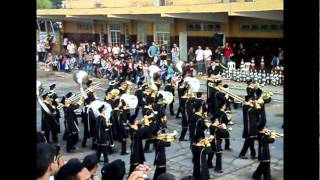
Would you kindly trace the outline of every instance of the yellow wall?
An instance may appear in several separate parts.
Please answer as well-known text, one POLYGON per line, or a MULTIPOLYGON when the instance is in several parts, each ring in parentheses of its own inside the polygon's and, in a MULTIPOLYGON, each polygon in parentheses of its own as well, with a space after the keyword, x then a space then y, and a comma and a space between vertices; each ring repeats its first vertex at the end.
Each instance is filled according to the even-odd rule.
POLYGON ((240 38, 244 37, 249 38, 283 38, 283 31, 264 31, 266 32, 258 31, 240 31, 240 23, 255 23, 259 24, 266 23, 266 24, 271 23, 277 22, 278 21, 274 21, 259 19, 250 18, 238 17, 230 17, 229 20, 230 27, 229 32, 230 32, 229 37, 236 37, 240 38))
MULTIPOLYGON (((64 29, 64 33, 93 33, 93 29, 89 30, 82 30, 78 29, 78 22, 70 21, 64 21, 63 25, 64 29)), ((91 27, 94 28, 94 26, 91 27)))
POLYGON ((145 27, 144 31, 145 29, 145 33, 148 37, 149 34, 149 36, 154 34, 153 31, 153 23, 151 22, 145 22, 145 27))

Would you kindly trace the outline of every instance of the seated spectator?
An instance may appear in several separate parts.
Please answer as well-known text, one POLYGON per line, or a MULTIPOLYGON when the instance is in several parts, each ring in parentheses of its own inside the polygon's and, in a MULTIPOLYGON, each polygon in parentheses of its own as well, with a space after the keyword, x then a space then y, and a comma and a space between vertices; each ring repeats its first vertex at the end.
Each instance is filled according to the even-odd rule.
POLYGON ((95 174, 97 170, 98 166, 98 159, 96 155, 97 154, 91 154, 89 155, 88 155, 84 158, 83 163, 90 173, 91 175, 91 179, 94 180, 99 180, 101 179, 97 176, 95 174))
POLYGON ((54 180, 87 180, 91 178, 91 175, 87 168, 84 166, 85 165, 78 160, 74 159, 73 160, 69 160, 66 164, 61 167, 55 176, 54 180))
POLYGON ((58 171, 59 167, 59 157, 58 152, 59 154, 57 147, 47 143, 40 143, 38 144, 37 145, 37 161, 36 159, 37 165, 36 172, 37 180, 49 180, 50 176, 52 176, 58 171))

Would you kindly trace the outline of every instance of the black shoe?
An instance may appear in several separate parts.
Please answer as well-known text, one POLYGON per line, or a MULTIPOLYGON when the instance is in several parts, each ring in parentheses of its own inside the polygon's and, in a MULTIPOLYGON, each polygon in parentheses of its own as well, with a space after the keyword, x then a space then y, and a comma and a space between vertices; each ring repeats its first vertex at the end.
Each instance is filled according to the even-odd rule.
POLYGON ((249 158, 253 159, 257 159, 257 157, 256 156, 252 156, 249 158))
POLYGON ((124 153, 121 153, 121 155, 128 155, 130 153, 126 152, 122 152, 124 153))
POLYGON ((213 165, 208 163, 208 168, 214 168, 214 166, 213 165))
POLYGON ((239 155, 239 158, 244 159, 248 159, 248 157, 241 155, 239 155))
POLYGON ((172 113, 171 112, 171 116, 174 116, 176 114, 172 113))
POLYGON ((233 151, 232 150, 231 148, 225 148, 225 150, 229 151, 233 151))
POLYGON ((216 173, 224 173, 224 171, 220 170, 215 170, 216 173))
POLYGON ((86 144, 82 144, 82 147, 85 148, 88 146, 86 144))
POLYGON ((176 116, 177 120, 178 119, 182 117, 176 116))

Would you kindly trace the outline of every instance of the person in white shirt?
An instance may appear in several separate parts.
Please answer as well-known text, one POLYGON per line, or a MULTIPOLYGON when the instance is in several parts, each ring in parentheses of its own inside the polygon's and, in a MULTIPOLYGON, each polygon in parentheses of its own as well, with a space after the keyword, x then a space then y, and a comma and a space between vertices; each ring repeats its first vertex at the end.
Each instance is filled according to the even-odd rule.
POLYGON ((175 65, 179 60, 179 51, 180 51, 178 46, 177 48, 177 43, 176 45, 174 42, 173 47, 171 51, 172 59, 172 61, 175 65))
POLYGON ((119 48, 118 44, 114 44, 116 45, 112 48, 112 51, 115 57, 117 57, 118 56, 120 52, 120 48, 119 48))
POLYGON ((67 48, 68 42, 68 38, 65 37, 63 40, 63 44, 62 44, 64 49, 66 50, 67 48))
POLYGON ((67 46, 67 49, 70 56, 73 57, 74 57, 75 53, 75 47, 74 42, 73 44, 70 40, 67 46))
POLYGON ((94 51, 93 62, 93 66, 94 72, 96 77, 98 77, 98 70, 100 67, 100 62, 101 56, 96 52, 98 51, 94 51))
POLYGON ((202 75, 203 71, 203 66, 204 56, 204 52, 201 46, 198 46, 198 48, 195 53, 196 57, 197 70, 198 74, 198 75, 202 75))
POLYGON ((205 50, 204 51, 204 57, 205 65, 205 69, 209 69, 207 68, 209 67, 211 63, 211 59, 212 53, 211 49, 207 46, 205 50))

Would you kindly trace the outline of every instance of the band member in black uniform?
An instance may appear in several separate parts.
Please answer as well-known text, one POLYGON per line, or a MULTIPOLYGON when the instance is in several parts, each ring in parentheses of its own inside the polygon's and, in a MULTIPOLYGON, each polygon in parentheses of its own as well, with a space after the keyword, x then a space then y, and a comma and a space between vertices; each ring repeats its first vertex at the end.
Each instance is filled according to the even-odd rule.
POLYGON ((64 105, 63 109, 64 113, 64 117, 66 121, 65 127, 67 136, 67 143, 66 148, 67 152, 71 152, 72 150, 76 150, 75 144, 76 146, 79 136, 79 131, 77 117, 75 110, 79 108, 82 103, 82 96, 80 99, 77 104, 73 104, 70 99, 73 95, 70 91, 64 98, 63 96, 62 102, 64 105))
MULTIPOLYGON (((192 115, 194 114, 194 110, 195 106, 194 107, 195 100, 194 93, 188 93, 187 95, 188 97, 186 101, 185 106, 186 116, 189 127, 190 127, 191 119, 192 115)), ((189 128, 189 136, 190 138, 190 133, 191 133, 189 128)))
POLYGON ((158 132, 159 125, 156 120, 156 116, 154 113, 153 108, 152 110, 152 105, 154 101, 152 97, 147 97, 146 104, 144 107, 143 112, 143 117, 144 121, 148 121, 149 122, 149 126, 147 128, 147 133, 145 145, 144 150, 145 153, 150 153, 153 151, 150 151, 150 144, 154 142, 155 137, 157 130, 158 132))
POLYGON ((192 145, 192 151, 193 159, 192 157, 193 165, 193 178, 195 178, 197 180, 209 180, 210 178, 210 176, 207 161, 207 154, 211 153, 212 150, 210 144, 206 139, 201 136, 196 135, 195 138, 194 142, 192 145))
POLYGON ((59 109, 57 109, 58 105, 58 97, 55 90, 56 90, 56 84, 53 84, 49 86, 49 90, 48 95, 52 100, 52 107, 54 108, 55 116, 54 114, 55 125, 53 127, 52 132, 53 142, 58 143, 58 141, 57 134, 60 133, 60 124, 59 120, 61 117, 59 109))
POLYGON ((154 83, 157 87, 157 90, 160 90, 161 85, 160 74, 159 73, 155 73, 153 79, 154 79, 154 83))
MULTIPOLYGON (((228 127, 227 125, 229 121, 227 115, 225 111, 225 102, 221 102, 223 103, 220 103, 218 107, 219 109, 218 113, 214 117, 218 119, 219 123, 224 124, 228 127)), ((230 147, 230 135, 228 130, 227 133, 225 137, 224 136, 225 142, 225 150, 227 150, 231 151, 232 149, 230 147)))
POLYGON ((133 172, 136 167, 137 166, 144 163, 145 159, 142 140, 146 138, 147 128, 149 125, 147 121, 142 127, 136 120, 132 120, 130 124, 130 132, 132 139, 131 138, 131 143, 130 150, 131 148, 130 163, 130 169, 128 174, 129 177, 132 171, 133 172))
POLYGON ((97 131, 96 121, 95 117, 91 108, 88 108, 88 107, 92 102, 96 100, 94 93, 95 93, 95 89, 91 86, 92 82, 92 80, 88 80, 87 85, 86 83, 88 92, 86 94, 87 97, 85 97, 84 104, 85 107, 83 112, 82 113, 82 122, 84 125, 84 132, 82 144, 82 147, 86 147, 87 139, 91 137, 92 137, 92 144, 91 149, 96 149, 97 147, 96 141, 97 131))
MULTIPOLYGON (((108 134, 108 140, 109 144, 108 145, 108 149, 109 153, 112 153, 113 151, 114 143, 113 139, 114 141, 113 130, 112 132, 113 127, 111 123, 110 122, 109 127, 107 132, 108 134)), ((111 90, 107 90, 105 91, 106 97, 105 95, 104 101, 110 105, 112 107, 114 101, 113 100, 113 96, 111 92, 111 90)))
POLYGON ((211 65, 207 70, 208 77, 212 76, 211 75, 212 73, 215 77, 216 76, 222 73, 223 71, 223 70, 219 63, 219 60, 215 60, 213 61, 212 61, 211 65))
POLYGON ((191 117, 189 125, 189 133, 191 145, 192 145, 192 144, 195 139, 194 139, 196 131, 196 126, 197 122, 202 121, 200 122, 204 122, 203 115, 203 111, 202 113, 203 108, 201 104, 195 104, 195 112, 191 117))
POLYGON ((256 88, 253 83, 252 79, 251 79, 247 81, 247 89, 246 87, 247 94, 248 96, 255 97, 256 95, 256 91, 255 93, 256 88))
POLYGON ((276 135, 273 131, 269 134, 266 133, 266 129, 264 124, 260 124, 258 127, 258 140, 259 144, 258 151, 258 159, 260 162, 260 163, 255 172, 253 173, 252 178, 255 179, 260 179, 262 174, 264 178, 264 180, 271 180, 270 160, 271 159, 270 157, 269 144, 274 142, 275 140, 276 135))
POLYGON ((127 82, 126 82, 124 78, 123 80, 121 80, 119 88, 118 88, 120 92, 119 94, 120 96, 125 93, 126 93, 128 86, 127 82))
POLYGON ((56 144, 58 142, 57 131, 59 127, 59 123, 58 125, 55 119, 55 115, 56 111, 53 106, 52 103, 53 100, 48 96, 48 93, 47 93, 42 96, 43 100, 43 102, 46 106, 47 107, 49 112, 47 112, 42 108, 41 107, 42 113, 41 126, 41 130, 44 131, 47 141, 50 142, 49 140, 50 136, 50 133, 51 131, 52 139, 56 144))
POLYGON ((180 102, 181 100, 182 92, 185 88, 185 84, 183 78, 180 82, 179 80, 178 86, 178 90, 177 88, 178 93, 179 105, 176 116, 176 118, 180 118, 179 115, 181 112, 181 102, 180 102))
POLYGON ((123 100, 121 100, 121 104, 120 109, 123 111, 120 114, 119 133, 121 137, 121 155, 125 155, 130 154, 126 151, 126 147, 127 139, 129 136, 129 123, 128 125, 130 118, 130 110, 129 108, 123 100))
MULTIPOLYGON (((155 141, 155 155, 154 164, 156 167, 155 174, 154 172, 153 180, 156 180, 159 175, 163 173, 166 173, 166 155, 165 148, 170 146, 171 144, 170 142, 162 140, 157 138, 155 141)), ((165 133, 164 129, 161 133, 165 133)))
MULTIPOLYGON (((168 84, 165 86, 164 91, 167 91, 172 93, 172 94, 175 99, 175 84, 173 79, 172 81, 171 77, 169 80, 168 78, 168 84)), ((173 109, 174 99, 173 100, 170 104, 170 112, 171 116, 174 116, 175 115, 173 109)))
POLYGON ((211 94, 209 95, 210 97, 208 104, 209 102, 211 109, 207 110, 209 111, 211 115, 215 116, 217 113, 219 109, 218 106, 219 102, 217 102, 222 99, 223 98, 220 98, 224 96, 225 95, 218 90, 218 89, 222 87, 222 82, 223 81, 219 80, 214 83, 215 84, 214 88, 211 89, 211 94), (218 98, 216 97, 219 97, 219 99, 218 101, 218 98))
POLYGON ((187 91, 187 87, 183 89, 181 93, 180 103, 180 107, 182 115, 182 124, 181 122, 182 128, 181 134, 179 140, 180 141, 187 141, 184 138, 186 133, 188 129, 188 123, 186 107, 186 101, 188 100, 187 91))
POLYGON ((257 122, 256 124, 257 119, 257 115, 258 113, 256 107, 254 107, 253 102, 253 98, 249 96, 246 96, 245 98, 245 102, 243 105, 243 131, 242 138, 246 139, 245 140, 243 147, 239 155, 239 158, 246 159, 248 159, 245 155, 248 149, 250 148, 251 159, 255 159, 256 157, 256 152, 254 146, 254 141, 257 137, 257 122))
POLYGON ((204 116, 207 116, 208 115, 207 108, 205 100, 202 99, 202 92, 197 92, 196 94, 196 98, 194 100, 194 106, 197 106, 195 105, 200 104, 202 107, 202 112, 204 116))
POLYGON ((165 112, 166 102, 163 98, 163 95, 161 94, 159 94, 157 98, 157 103, 154 105, 154 109, 156 113, 157 111, 156 117, 156 121, 160 127, 162 130, 162 128, 166 128, 167 126, 166 116, 165 112))
POLYGON ((266 124, 266 120, 267 122, 266 118, 265 105, 264 101, 262 97, 262 93, 263 93, 261 89, 259 88, 257 89, 256 90, 256 99, 255 103, 258 104, 259 108, 260 106, 259 121, 260 119, 259 123, 266 124))
POLYGON ((138 115, 140 108, 144 107, 143 106, 143 91, 145 90, 146 86, 142 86, 143 84, 142 82, 138 82, 138 89, 136 90, 134 95, 136 96, 138 100, 138 104, 135 110, 135 114, 132 117, 132 119, 136 119, 136 118, 138 115))
POLYGON ((108 156, 108 152, 107 148, 108 142, 107 144, 108 138, 108 131, 110 131, 109 126, 109 122, 107 122, 105 115, 105 107, 103 104, 99 109, 98 107, 99 114, 97 118, 97 153, 98 161, 100 161, 100 157, 102 152, 104 157, 104 162, 105 164, 109 163, 108 156))
POLYGON ((226 137, 227 135, 226 125, 223 123, 219 123, 219 120, 213 117, 211 120, 211 124, 212 123, 209 127, 210 135, 214 136, 214 138, 211 142, 211 146, 213 151, 208 155, 208 164, 209 168, 213 168, 212 162, 214 155, 215 153, 216 155, 216 161, 215 172, 219 173, 223 173, 222 168, 222 148, 221 146, 222 142, 222 138, 226 137))

